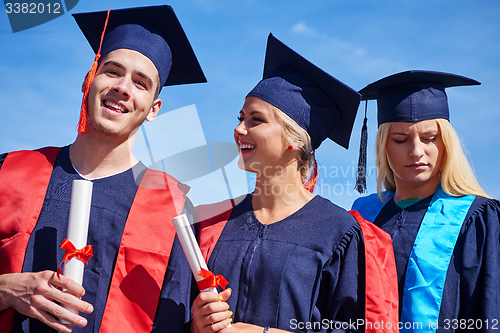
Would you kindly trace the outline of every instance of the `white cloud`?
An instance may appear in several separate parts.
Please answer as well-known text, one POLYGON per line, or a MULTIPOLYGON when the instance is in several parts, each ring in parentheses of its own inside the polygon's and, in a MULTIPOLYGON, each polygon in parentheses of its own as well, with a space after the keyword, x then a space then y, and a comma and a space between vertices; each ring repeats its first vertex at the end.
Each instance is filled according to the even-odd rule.
POLYGON ((302 21, 293 25, 291 29, 292 34, 307 36, 310 40, 310 50, 319 57, 325 58, 327 61, 335 63, 341 67, 348 68, 352 72, 362 75, 378 76, 406 69, 408 66, 403 63, 387 57, 375 57, 369 54, 366 49, 352 44, 341 39, 333 37, 331 35, 319 32, 302 21))
POLYGON ((312 36, 316 36, 318 34, 316 30, 308 26, 307 25, 306 23, 301 21, 301 22, 296 23, 292 28, 292 32, 308 34, 312 36))

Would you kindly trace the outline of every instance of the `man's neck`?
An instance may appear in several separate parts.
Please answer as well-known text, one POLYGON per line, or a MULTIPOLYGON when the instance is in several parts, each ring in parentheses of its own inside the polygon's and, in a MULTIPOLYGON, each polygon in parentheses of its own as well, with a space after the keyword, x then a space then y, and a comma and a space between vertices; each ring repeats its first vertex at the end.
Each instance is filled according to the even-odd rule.
POLYGON ((75 141, 70 147, 69 155, 72 164, 81 175, 90 179, 97 178, 101 178, 128 170, 138 162, 132 153, 132 149, 135 137, 131 137, 126 140, 119 142, 113 142, 97 139, 89 133, 82 135, 78 135, 75 141))

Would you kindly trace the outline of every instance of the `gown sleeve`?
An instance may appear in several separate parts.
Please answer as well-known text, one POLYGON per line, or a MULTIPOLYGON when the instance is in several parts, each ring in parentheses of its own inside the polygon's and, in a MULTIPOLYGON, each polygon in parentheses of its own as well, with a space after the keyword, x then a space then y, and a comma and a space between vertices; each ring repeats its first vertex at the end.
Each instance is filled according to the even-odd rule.
MULTIPOLYGON (((191 316, 191 289, 197 287, 194 281, 190 267, 179 240, 176 235, 172 248, 167 269, 153 326, 152 332, 161 332, 188 333, 191 316)), ((186 215, 191 225, 193 225, 194 217, 194 208, 190 200, 187 197, 182 213, 186 215)))
POLYGON ((322 281, 319 293, 317 308, 324 313, 321 313, 321 322, 328 325, 322 325, 322 331, 345 332, 363 332, 363 327, 362 323, 364 318, 365 298, 364 286, 365 282, 364 255, 364 248, 360 225, 354 225, 346 232, 334 253, 330 261, 326 264, 322 273, 322 281))
MULTIPOLYGON (((461 312, 458 317, 466 319, 474 319, 477 326, 477 319, 482 319, 482 331, 487 332, 500 329, 500 205, 498 200, 487 200, 469 217, 467 228, 464 234, 464 243, 462 255, 460 292, 461 312)), ((480 328, 474 325, 475 330, 480 328)))

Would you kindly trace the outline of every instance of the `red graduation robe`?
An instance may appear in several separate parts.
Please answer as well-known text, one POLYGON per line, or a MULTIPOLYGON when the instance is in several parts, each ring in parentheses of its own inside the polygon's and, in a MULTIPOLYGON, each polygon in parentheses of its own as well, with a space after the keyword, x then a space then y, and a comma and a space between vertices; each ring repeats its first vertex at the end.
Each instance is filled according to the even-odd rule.
MULTIPOLYGON (((100 332, 140 332, 151 331, 172 245, 175 237, 175 230, 170 220, 181 213, 185 198, 177 180, 167 174, 148 169, 142 180, 129 213, 121 241, 101 325, 100 332)), ((34 151, 21 151, 9 153, 0 170, 0 215, 2 219, 0 226, 0 274, 21 272, 27 244, 31 233, 37 222, 44 200, 46 190, 49 183, 54 163, 60 148, 49 147, 34 151)), ((11 308, 0 313, 0 327, 10 332, 15 311, 11 308)))

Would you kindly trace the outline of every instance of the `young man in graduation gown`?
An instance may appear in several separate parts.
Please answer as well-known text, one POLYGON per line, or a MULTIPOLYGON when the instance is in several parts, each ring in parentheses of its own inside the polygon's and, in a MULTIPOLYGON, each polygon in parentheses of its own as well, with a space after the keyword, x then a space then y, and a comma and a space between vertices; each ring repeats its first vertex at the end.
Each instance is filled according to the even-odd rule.
POLYGON ((358 210, 364 218, 373 222, 391 235, 393 244, 399 283, 401 326, 405 331, 422 332, 497 331, 500 327, 500 202, 489 197, 480 187, 465 156, 458 137, 449 121, 449 110, 445 88, 457 86, 478 85, 476 80, 449 73, 415 70, 392 75, 372 83, 360 91, 364 100, 377 99, 379 128, 376 141, 377 193, 357 199, 352 208, 358 210), (382 184, 386 191, 382 193, 382 184))
POLYGON ((157 97, 163 85, 207 82, 178 19, 170 6, 153 6, 73 15, 96 53, 96 59, 81 88, 84 94, 77 138, 73 144, 62 148, 49 147, 34 151, 21 151, 0 155, 0 325, 2 332, 124 332, 175 331, 182 328, 189 304, 191 272, 177 239, 170 219, 187 211, 184 187, 170 176, 147 168, 132 155, 131 151, 137 131, 144 120, 153 121, 163 104, 157 97), (72 183, 75 179, 90 179, 93 184, 88 240, 94 251, 84 269, 83 286, 55 272, 67 252, 59 247, 66 238, 72 183), (170 315, 156 318, 157 310, 170 315), (62 305, 75 309, 77 314, 68 311, 62 305))

